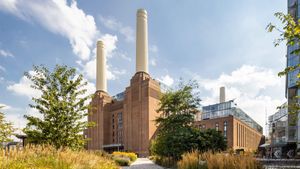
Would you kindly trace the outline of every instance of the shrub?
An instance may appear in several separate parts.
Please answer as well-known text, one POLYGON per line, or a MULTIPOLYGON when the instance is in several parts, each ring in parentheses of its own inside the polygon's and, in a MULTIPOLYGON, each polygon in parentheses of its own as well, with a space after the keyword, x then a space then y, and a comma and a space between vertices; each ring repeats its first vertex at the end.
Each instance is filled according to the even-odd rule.
POLYGON ((94 153, 96 152, 82 150, 78 151, 73 151, 69 149, 60 149, 58 150, 50 146, 28 146, 21 150, 13 150, 5 154, 4 150, 0 150, 0 168, 19 169, 26 169, 30 168, 39 169, 46 169, 44 168, 51 169, 83 169, 87 168, 92 169, 118 169, 118 167, 113 160, 108 157, 104 156, 104 154, 100 155, 100 152, 94 153))
POLYGON ((115 157, 117 158, 114 158, 115 161, 118 165, 123 166, 129 166, 130 164, 130 160, 127 158, 115 157))
POLYGON ((190 153, 186 153, 182 156, 182 160, 180 160, 177 164, 179 169, 207 169, 227 169, 225 168, 232 169, 239 169, 243 168, 252 169, 263 169, 263 167, 258 161, 257 162, 253 156, 248 154, 244 155, 236 155, 221 153, 210 153, 212 152, 200 153, 196 151, 190 153))
POLYGON ((137 155, 135 153, 131 152, 125 152, 115 151, 117 152, 113 152, 113 156, 116 157, 125 157, 129 158, 131 162, 135 161, 137 159, 137 155))

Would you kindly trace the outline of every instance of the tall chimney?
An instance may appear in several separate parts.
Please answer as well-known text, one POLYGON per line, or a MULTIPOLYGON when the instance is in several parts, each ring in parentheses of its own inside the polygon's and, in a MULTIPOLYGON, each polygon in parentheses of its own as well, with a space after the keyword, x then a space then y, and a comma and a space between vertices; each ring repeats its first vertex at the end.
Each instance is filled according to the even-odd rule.
POLYGON ((220 97, 219 100, 220 98, 220 103, 225 102, 225 87, 220 87, 220 97))
POLYGON ((148 73, 148 33, 147 14, 146 10, 142 9, 139 9, 137 12, 137 18, 136 37, 136 72, 144 72, 148 73))
POLYGON ((106 73, 106 58, 105 54, 104 45, 103 41, 99 40, 98 42, 97 40, 97 50, 96 67, 96 90, 98 91, 102 91, 107 92, 107 88, 106 73))

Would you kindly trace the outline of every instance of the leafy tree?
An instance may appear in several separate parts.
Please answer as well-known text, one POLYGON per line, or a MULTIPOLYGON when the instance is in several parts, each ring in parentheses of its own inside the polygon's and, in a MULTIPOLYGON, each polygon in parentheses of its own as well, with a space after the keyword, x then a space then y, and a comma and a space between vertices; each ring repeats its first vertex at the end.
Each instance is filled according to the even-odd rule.
POLYGON ((161 112, 161 116, 156 119, 156 122, 158 126, 158 133, 156 139, 152 141, 151 148, 151 152, 156 155, 164 157, 170 157, 176 160, 180 159, 182 154, 189 151, 197 149, 201 151, 212 150, 217 151, 226 149, 226 143, 222 134, 214 130, 209 130, 202 132, 194 127, 193 125, 195 114, 200 110, 196 109, 200 106, 200 100, 199 93, 194 90, 199 86, 194 82, 190 82, 186 84, 181 83, 178 89, 174 91, 171 90, 164 93, 160 100, 160 104, 157 112, 161 112))
POLYGON ((155 120, 159 128, 157 136, 152 145, 151 149, 152 153, 162 156, 171 157, 175 159, 179 159, 182 154, 190 149, 194 145, 190 145, 190 138, 193 137, 193 133, 192 124, 194 120, 194 116, 198 111, 197 109, 200 105, 200 98, 198 93, 193 93, 193 90, 199 86, 194 82, 187 83, 189 84, 180 83, 177 90, 173 91, 172 90, 168 91, 161 96, 159 107, 157 112, 162 114, 155 120))
POLYGON ((226 143, 225 138, 223 135, 220 131, 216 131, 215 129, 209 129, 202 131, 198 133, 198 140, 201 140, 199 141, 198 142, 198 150, 203 151, 207 151, 209 150, 214 152, 217 151, 223 151, 227 149, 227 141, 226 143))
MULTIPOLYGON (((0 112, 0 143, 12 141, 12 139, 10 137, 14 134, 12 133, 16 130, 13 127, 12 123, 5 121, 5 118, 4 113, 0 112)), ((0 106, 0 110, 2 108, 4 108, 0 106)))
POLYGON ((83 79, 83 75, 76 75, 76 69, 65 66, 56 65, 52 73, 45 66, 33 66, 33 73, 25 73, 25 76, 32 81, 33 85, 31 87, 41 92, 41 96, 36 98, 32 98, 35 104, 29 104, 31 108, 37 109, 42 116, 42 118, 26 115, 25 117, 28 121, 26 128, 24 130, 28 137, 28 141, 32 143, 43 144, 50 144, 58 148, 68 147, 74 149, 82 148, 86 140, 83 136, 82 132, 93 124, 82 120, 88 115, 87 110, 90 107, 84 103, 92 96, 82 96, 86 93, 86 89, 84 87, 88 84, 83 79))
MULTIPOLYGON (((285 14, 280 12, 276 12, 278 13, 275 13, 275 17, 277 17, 283 26, 282 28, 279 27, 270 23, 267 27, 268 32, 272 32, 275 30, 280 33, 279 38, 274 41, 274 43, 275 47, 279 45, 280 43, 285 42, 287 46, 292 46, 292 50, 290 54, 300 55, 300 27, 299 20, 298 20, 289 14, 285 14)), ((300 110, 299 97, 298 93, 295 97, 290 99, 288 105, 289 115, 291 115, 292 119, 290 119, 289 124, 291 125, 295 125, 298 119, 298 114, 300 110)), ((280 76, 284 76, 300 68, 300 64, 289 66, 282 71, 277 74, 280 76)), ((296 84, 299 88, 300 87, 300 83, 299 79, 297 79, 296 84)), ((300 73, 298 73, 296 78, 300 78, 300 73)))

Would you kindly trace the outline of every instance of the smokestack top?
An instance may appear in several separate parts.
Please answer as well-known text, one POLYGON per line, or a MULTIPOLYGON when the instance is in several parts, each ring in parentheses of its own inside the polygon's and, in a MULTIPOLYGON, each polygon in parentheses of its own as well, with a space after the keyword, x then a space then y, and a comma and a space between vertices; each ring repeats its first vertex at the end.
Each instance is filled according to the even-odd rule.
POLYGON ((220 88, 220 94, 219 98, 220 96, 219 100, 220 98, 220 103, 225 102, 226 99, 225 96, 226 98, 225 93, 225 87, 223 86, 221 87, 220 88))
POLYGON ((104 42, 102 40, 98 40, 97 42, 97 46, 104 48, 104 42))
POLYGON ((147 11, 144 9, 138 9, 137 14, 138 17, 143 17, 147 18, 147 11))

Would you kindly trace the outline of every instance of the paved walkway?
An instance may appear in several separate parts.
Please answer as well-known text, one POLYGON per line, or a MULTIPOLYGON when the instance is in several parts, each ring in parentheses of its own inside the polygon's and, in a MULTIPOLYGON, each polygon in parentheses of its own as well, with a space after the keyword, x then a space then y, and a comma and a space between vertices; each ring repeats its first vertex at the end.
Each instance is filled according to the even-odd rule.
POLYGON ((135 162, 130 165, 132 166, 126 167, 121 168, 123 169, 162 169, 164 168, 155 164, 150 160, 147 158, 138 158, 135 162))

